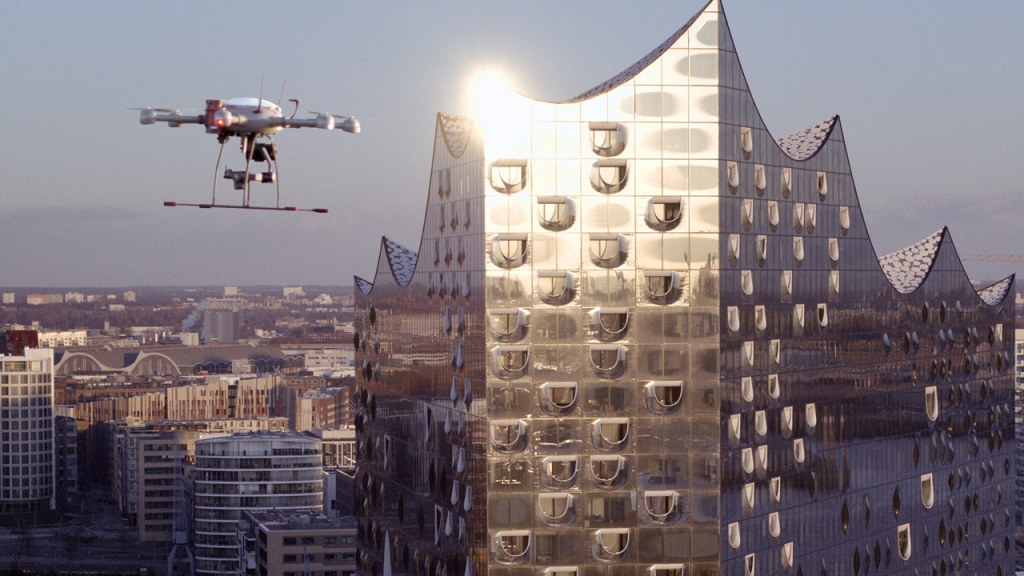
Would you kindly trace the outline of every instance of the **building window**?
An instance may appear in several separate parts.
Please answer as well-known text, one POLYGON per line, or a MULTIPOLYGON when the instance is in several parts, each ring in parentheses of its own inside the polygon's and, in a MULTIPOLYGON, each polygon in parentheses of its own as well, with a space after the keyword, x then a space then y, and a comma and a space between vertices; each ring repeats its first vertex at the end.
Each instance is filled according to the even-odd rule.
POLYGON ((626 128, 621 124, 614 122, 589 122, 590 138, 592 150, 596 155, 603 157, 611 157, 616 156, 624 151, 627 140, 627 135, 626 128))
POLYGON ((649 199, 645 217, 645 221, 650 228, 660 231, 667 231, 676 228, 680 223, 682 219, 682 199, 679 197, 657 197, 649 199))
POLYGON ((625 554, 629 546, 630 536, 629 529, 602 529, 595 532, 595 538, 597 545, 593 550, 595 558, 601 561, 608 562, 613 562, 622 558, 625 554))
POLYGON ((912 551, 911 531, 909 523, 898 527, 897 541, 900 557, 905 561, 910 558, 912 551))
POLYGON ((755 165, 754 170, 754 177, 755 185, 757 189, 763 191, 766 187, 766 180, 765 167, 762 165, 755 165))
POLYGON ((739 523, 731 523, 728 527, 728 538, 730 546, 734 549, 738 549, 741 545, 742 541, 741 540, 740 527, 739 523))
POLYGON ((492 262, 497 266, 507 269, 515 268, 524 264, 526 260, 528 236, 527 234, 513 234, 509 233, 496 235, 491 239, 490 255, 492 262))
POLYGON ((613 194, 618 192, 625 188, 628 178, 628 167, 626 159, 602 159, 594 163, 591 169, 590 180, 593 188, 598 192, 605 194, 613 194))
POLYGON ((491 165, 490 174, 490 185, 497 191, 506 194, 512 194, 523 190, 527 181, 527 160, 523 159, 501 159, 491 165))
POLYGON ((573 521, 575 517, 573 509, 573 504, 574 500, 571 494, 564 493, 560 494, 540 494, 538 503, 543 520, 548 524, 554 526, 561 526, 569 524, 573 521))
POLYGON ((593 424, 593 442, 595 447, 603 451, 617 451, 624 447, 628 438, 629 430, 629 419, 625 418, 605 418, 595 420, 593 424))
POLYGON ((933 475, 930 473, 921 476, 921 487, 922 503, 926 509, 931 509, 934 504, 934 496, 935 498, 934 490, 933 475))
POLYGON ((561 305, 567 303, 573 299, 575 294, 574 281, 572 273, 564 271, 538 271, 539 296, 541 300, 550 305, 561 305))
POLYGON ((575 220, 575 207, 573 201, 563 196, 543 196, 537 198, 539 218, 541 226, 548 230, 555 231, 560 231, 565 230, 572 226, 575 220))
POLYGON ((729 186, 736 188, 739 184, 739 171, 738 166, 736 162, 727 162, 727 178, 729 186))
POLYGON ((283 539, 283 545, 287 546, 291 546, 296 545, 297 541, 296 538, 292 537, 287 537, 283 539))
POLYGON ((553 489, 563 489, 571 487, 576 483, 578 468, 578 460, 576 456, 552 456, 545 458, 542 462, 541 482, 548 488, 553 489))
POLYGON ((283 562, 286 563, 296 563, 298 562, 297 555, 293 554, 287 554, 283 556, 283 562))
POLYGON ((620 265, 625 261, 627 253, 626 240, 624 236, 617 234, 594 233, 590 235, 590 243, 589 252, 591 261, 596 265, 603 268, 614 268, 620 265))
POLYGON ((740 127, 740 136, 741 148, 743 152, 748 154, 752 152, 753 148, 753 142, 751 128, 747 127, 740 127))
POLYGON ((525 561, 530 548, 530 531, 524 530, 518 530, 516 531, 505 531, 497 533, 495 537, 495 556, 502 564, 519 564, 525 561))

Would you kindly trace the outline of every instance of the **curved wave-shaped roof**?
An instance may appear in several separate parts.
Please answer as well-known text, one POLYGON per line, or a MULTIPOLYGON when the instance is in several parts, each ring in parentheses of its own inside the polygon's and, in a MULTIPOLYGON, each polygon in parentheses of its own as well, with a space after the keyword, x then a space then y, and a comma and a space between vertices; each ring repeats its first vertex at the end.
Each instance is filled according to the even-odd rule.
POLYGON ((416 266, 418 258, 417 253, 401 245, 384 236, 383 240, 385 253, 387 257, 389 266, 394 277, 399 286, 404 288, 411 282, 416 266))
POLYGON ((356 275, 354 278, 356 288, 360 291, 361 295, 368 296, 373 287, 372 283, 356 275))
POLYGON ((815 125, 790 135, 777 138, 776 142, 780 149, 792 159, 800 161, 806 160, 814 156, 823 146, 828 139, 839 117, 834 116, 815 125))
POLYGON ((566 103, 582 101, 609 91, 633 78, 650 65, 669 49, 688 29, 707 7, 707 5, 699 11, 679 30, 659 46, 632 65, 613 77, 583 93, 565 101, 566 103))
POLYGON ((912 245, 892 253, 879 257, 878 262, 889 281, 896 290, 903 294, 909 294, 918 288, 927 276, 933 264, 940 245, 947 229, 944 228, 912 245))
POLYGON ((474 123, 471 118, 447 115, 439 113, 438 120, 444 143, 450 155, 454 158, 459 158, 463 155, 467 148, 472 134, 474 123))
POLYGON ((1011 275, 993 284, 978 291, 979 297, 985 302, 990 305, 995 305, 1001 302, 1011 290, 1014 282, 1015 275, 1011 275))

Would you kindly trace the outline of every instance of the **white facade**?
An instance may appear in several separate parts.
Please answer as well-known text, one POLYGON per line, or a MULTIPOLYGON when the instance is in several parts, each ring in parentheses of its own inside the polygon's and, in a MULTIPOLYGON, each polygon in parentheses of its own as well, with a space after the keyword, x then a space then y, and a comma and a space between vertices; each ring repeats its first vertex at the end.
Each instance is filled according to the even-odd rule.
POLYGON ((0 511, 52 509, 55 504, 55 469, 53 459, 53 349, 26 349, 24 356, 0 356, 0 451, 2 462, 0 470, 0 511))
POLYGON ((38 333, 39 346, 47 348, 62 348, 74 346, 83 346, 87 345, 88 337, 88 330, 69 330, 67 331, 50 331, 38 333))
POLYGON ((349 347, 340 349, 312 350, 305 351, 303 355, 305 361, 304 366, 305 370, 318 374, 327 374, 340 377, 351 377, 355 375, 354 371, 355 351, 349 347))
POLYGON ((235 527, 245 511, 274 510, 309 510, 316 513, 323 511, 323 490, 321 446, 319 440, 292 434, 246 434, 196 442, 196 471, 193 492, 193 524, 195 564, 195 574, 213 574, 234 573, 239 566, 235 527))
POLYGON ((3 304, 15 304, 15 293, 11 292, 7 292, 2 294, 2 300, 3 304))

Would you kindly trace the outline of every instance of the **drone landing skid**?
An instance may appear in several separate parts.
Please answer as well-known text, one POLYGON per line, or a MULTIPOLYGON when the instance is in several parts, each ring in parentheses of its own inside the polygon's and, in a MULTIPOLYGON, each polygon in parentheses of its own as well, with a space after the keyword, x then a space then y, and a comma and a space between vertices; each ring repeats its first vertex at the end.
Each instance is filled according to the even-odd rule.
POLYGON ((277 211, 300 212, 310 212, 326 214, 330 210, 325 208, 318 208, 308 209, 293 207, 274 207, 256 206, 236 205, 214 204, 186 203, 181 203, 170 201, 166 201, 162 204, 166 207, 195 207, 207 209, 212 208, 225 208, 236 209, 277 211))

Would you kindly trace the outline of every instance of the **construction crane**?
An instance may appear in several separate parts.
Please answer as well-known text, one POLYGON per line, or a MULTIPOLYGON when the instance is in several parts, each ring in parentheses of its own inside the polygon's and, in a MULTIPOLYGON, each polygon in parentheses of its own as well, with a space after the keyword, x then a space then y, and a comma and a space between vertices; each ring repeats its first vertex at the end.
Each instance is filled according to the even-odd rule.
POLYGON ((1007 255, 977 254, 973 254, 962 257, 962 261, 967 262, 1004 263, 1013 263, 1024 264, 1024 255, 1019 254, 1007 255))

